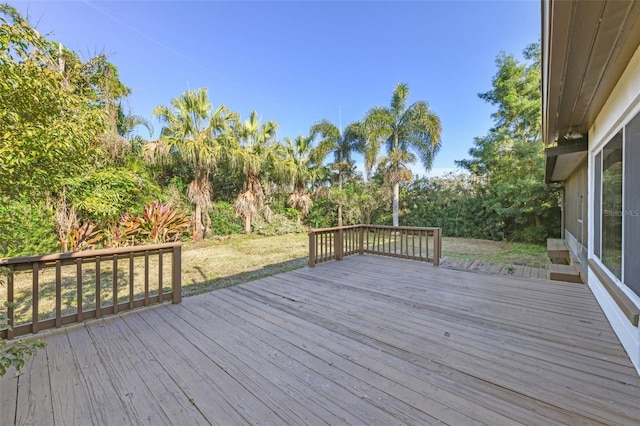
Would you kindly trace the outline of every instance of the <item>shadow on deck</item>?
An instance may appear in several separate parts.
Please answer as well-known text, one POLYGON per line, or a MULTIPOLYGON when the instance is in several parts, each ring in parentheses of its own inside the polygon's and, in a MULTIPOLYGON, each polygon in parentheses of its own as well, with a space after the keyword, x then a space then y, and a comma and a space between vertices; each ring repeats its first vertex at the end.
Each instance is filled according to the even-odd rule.
POLYGON ((0 424, 328 424, 518 424, 633 424, 640 416, 640 379, 588 288, 584 285, 438 268, 423 262, 372 256, 351 256, 343 261, 327 263, 184 299, 180 305, 163 305, 42 334, 49 346, 28 362, 21 374, 10 371, 1 381, 0 424))

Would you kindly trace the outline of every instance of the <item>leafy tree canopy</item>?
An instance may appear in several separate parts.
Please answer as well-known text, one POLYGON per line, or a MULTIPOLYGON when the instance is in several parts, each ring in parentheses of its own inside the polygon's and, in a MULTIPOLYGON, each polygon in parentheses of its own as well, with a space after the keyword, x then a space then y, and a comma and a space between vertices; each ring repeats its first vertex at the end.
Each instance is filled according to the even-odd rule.
POLYGON ((10 196, 38 196, 45 192, 55 191, 67 177, 78 174, 103 153, 103 142, 109 130, 110 107, 114 100, 128 93, 128 89, 120 82, 115 67, 101 55, 84 63, 72 52, 40 35, 13 7, 3 4, 0 8, 0 105, 4 105, 0 113, 0 192, 10 196))
POLYGON ((496 113, 492 114, 495 126, 485 136, 475 138, 474 145, 469 152, 471 159, 457 161, 458 165, 482 179, 488 193, 483 205, 505 222, 505 231, 508 236, 528 226, 541 226, 541 220, 550 214, 550 209, 557 204, 557 197, 544 183, 544 147, 541 136, 540 48, 538 44, 531 44, 523 51, 524 61, 519 61, 513 55, 501 54, 495 59, 498 70, 492 81, 493 89, 485 93, 480 93, 479 97, 497 107, 496 113))

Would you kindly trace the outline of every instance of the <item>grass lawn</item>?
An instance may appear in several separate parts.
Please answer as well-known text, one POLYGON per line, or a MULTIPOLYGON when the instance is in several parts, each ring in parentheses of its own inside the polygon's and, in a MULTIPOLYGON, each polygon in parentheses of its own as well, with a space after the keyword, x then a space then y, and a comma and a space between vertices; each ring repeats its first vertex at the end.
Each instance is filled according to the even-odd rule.
POLYGON ((218 239, 209 239, 199 243, 188 243, 183 248, 182 261, 183 295, 188 296, 234 285, 272 275, 297 269, 306 265, 308 253, 308 237, 306 233, 289 235, 268 237, 253 235, 235 235, 218 239))
POLYGON ((443 237, 443 256, 478 260, 492 263, 510 265, 520 265, 532 267, 545 268, 550 262, 546 250, 546 246, 533 244, 504 242, 463 238, 443 237))

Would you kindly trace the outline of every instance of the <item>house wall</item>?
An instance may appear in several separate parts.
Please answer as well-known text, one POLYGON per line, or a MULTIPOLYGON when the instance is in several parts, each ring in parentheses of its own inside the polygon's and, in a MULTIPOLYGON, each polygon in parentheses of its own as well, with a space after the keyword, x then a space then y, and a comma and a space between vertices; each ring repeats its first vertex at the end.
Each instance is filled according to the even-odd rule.
POLYGON ((588 238, 588 161, 585 160, 569 177, 565 182, 563 202, 564 216, 564 238, 575 258, 580 261, 579 266, 585 275, 587 274, 588 238))
MULTIPOLYGON (((595 204, 601 201, 595 199, 595 170, 594 166, 596 155, 608 141, 628 123, 636 114, 640 113, 640 48, 638 48, 620 79, 593 124, 589 131, 589 166, 588 171, 589 191, 588 195, 589 223, 588 258, 600 265, 606 272, 610 272, 594 254, 594 224, 602 219, 595 216, 596 209, 595 204)), ((629 321, 590 268, 588 274, 588 284, 597 299, 633 363, 640 374, 640 330, 629 321)), ((640 306, 640 297, 611 273, 608 273, 611 278, 629 298, 635 305, 640 306)), ((623 262, 636 261, 638 253, 623 253, 623 262)), ((640 167, 640 164, 631 164, 625 163, 624 167, 640 167)), ((638 238, 638 235, 623 235, 623 238, 638 238)))

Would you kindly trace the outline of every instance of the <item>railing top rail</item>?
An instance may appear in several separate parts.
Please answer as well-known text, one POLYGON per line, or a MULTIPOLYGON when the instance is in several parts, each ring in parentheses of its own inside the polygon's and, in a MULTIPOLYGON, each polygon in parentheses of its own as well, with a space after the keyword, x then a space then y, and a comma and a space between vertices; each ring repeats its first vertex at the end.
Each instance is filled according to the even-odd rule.
POLYGON ((418 227, 402 226, 394 227, 396 226, 383 225, 361 224, 359 225, 351 225, 347 226, 326 228, 314 229, 310 229, 308 232, 309 234, 325 232, 330 232, 334 231, 341 230, 360 228, 366 227, 367 228, 392 229, 401 230, 425 230, 429 231, 441 229, 437 227, 418 227))
POLYGON ((108 256, 149 251, 154 251, 173 248, 182 246, 182 242, 172 242, 150 245, 131 246, 114 248, 61 253, 42 255, 26 256, 0 259, 0 266, 6 266, 14 264, 19 264, 41 262, 48 262, 67 259, 94 258, 98 256, 108 256))
POLYGON ((362 227, 377 228, 386 229, 407 230, 427 230, 429 231, 442 229, 438 227, 421 227, 401 226, 379 225, 369 225, 363 224, 365 225, 358 225, 362 227))
POLYGON ((310 234, 315 233, 328 232, 340 230, 352 229, 356 229, 361 227, 364 225, 351 225, 347 226, 337 227, 325 228, 313 229, 309 229, 308 233, 310 234))

